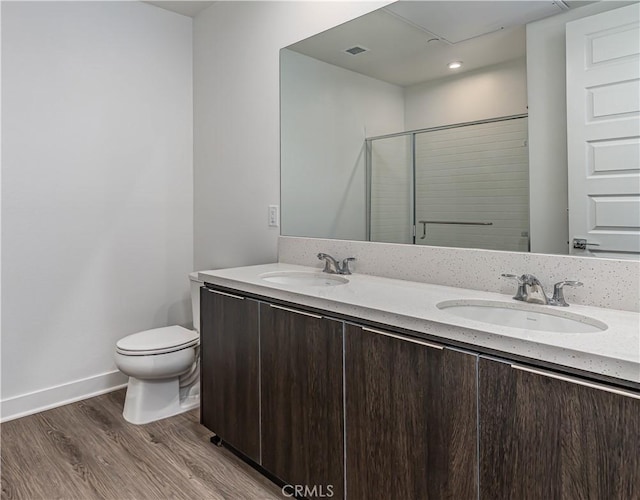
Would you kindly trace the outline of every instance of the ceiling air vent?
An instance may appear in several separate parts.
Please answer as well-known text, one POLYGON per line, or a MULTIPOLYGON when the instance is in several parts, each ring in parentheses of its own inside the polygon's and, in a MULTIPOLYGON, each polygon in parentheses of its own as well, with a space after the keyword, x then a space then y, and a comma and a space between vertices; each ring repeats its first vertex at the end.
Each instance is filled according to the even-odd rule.
POLYGON ((348 53, 354 56, 355 56, 368 51, 369 49, 366 48, 361 46, 355 46, 344 50, 344 52, 348 53))

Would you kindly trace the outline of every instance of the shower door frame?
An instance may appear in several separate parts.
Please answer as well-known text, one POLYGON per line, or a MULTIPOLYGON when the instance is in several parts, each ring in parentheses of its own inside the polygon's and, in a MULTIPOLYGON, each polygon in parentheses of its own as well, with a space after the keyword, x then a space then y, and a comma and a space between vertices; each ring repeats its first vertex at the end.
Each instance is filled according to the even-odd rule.
MULTIPOLYGON (((416 153, 415 148, 417 135, 424 133, 464 127, 519 119, 528 118, 528 113, 492 118, 433 127, 376 136, 365 138, 365 198, 366 208, 365 212, 366 234, 367 241, 371 241, 371 203, 372 151, 373 141, 382 139, 386 139, 403 136, 410 136, 410 145, 411 163, 410 167, 412 170, 411 180, 412 204, 411 217, 412 235, 413 235, 411 244, 416 245, 417 230, 416 225, 416 153)), ((531 211, 529 210, 528 219, 529 217, 528 225, 529 229, 528 244, 529 252, 531 243, 530 225, 531 211)))

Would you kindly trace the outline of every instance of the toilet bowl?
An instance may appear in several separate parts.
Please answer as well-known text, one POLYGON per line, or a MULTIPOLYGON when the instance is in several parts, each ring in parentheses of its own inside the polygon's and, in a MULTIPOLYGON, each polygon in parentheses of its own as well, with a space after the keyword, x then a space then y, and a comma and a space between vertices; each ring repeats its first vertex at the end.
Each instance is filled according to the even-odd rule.
POLYGON ((123 412, 124 419, 133 424, 144 424, 179 414, 199 406, 199 316, 200 297, 199 293, 202 282, 198 281, 197 273, 191 273, 189 277, 191 282, 191 295, 194 331, 180 326, 171 326, 147 330, 124 337, 116 343, 115 362, 119 370, 129 377, 123 412))

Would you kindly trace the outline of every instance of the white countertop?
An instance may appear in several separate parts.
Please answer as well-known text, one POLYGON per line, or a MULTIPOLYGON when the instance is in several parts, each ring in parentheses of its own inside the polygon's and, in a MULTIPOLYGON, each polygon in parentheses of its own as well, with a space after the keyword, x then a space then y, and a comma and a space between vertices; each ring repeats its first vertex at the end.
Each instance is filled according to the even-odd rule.
POLYGON ((509 295, 356 274, 347 276, 349 283, 333 286, 289 285, 267 282, 260 277, 263 273, 297 271, 302 272, 320 272, 319 268, 278 263, 201 272, 198 277, 205 282, 267 297, 402 328, 464 343, 629 381, 640 383, 640 313, 571 304, 566 308, 546 306, 532 306, 542 311, 552 309, 560 315, 564 312, 583 315, 608 324, 607 330, 594 333, 555 333, 498 326, 460 317, 435 306, 444 300, 488 300, 502 302, 508 306, 515 303, 509 295))

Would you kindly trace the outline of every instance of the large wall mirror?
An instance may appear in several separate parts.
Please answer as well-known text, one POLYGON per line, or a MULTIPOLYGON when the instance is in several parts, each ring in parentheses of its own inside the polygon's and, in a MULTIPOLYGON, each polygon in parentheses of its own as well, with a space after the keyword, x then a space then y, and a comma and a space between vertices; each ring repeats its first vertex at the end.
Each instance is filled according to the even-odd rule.
POLYGON ((640 86, 640 46, 637 2, 518 1, 400 1, 281 50, 281 226, 283 235, 548 253, 589 255, 618 258, 636 258, 640 249, 640 86))

